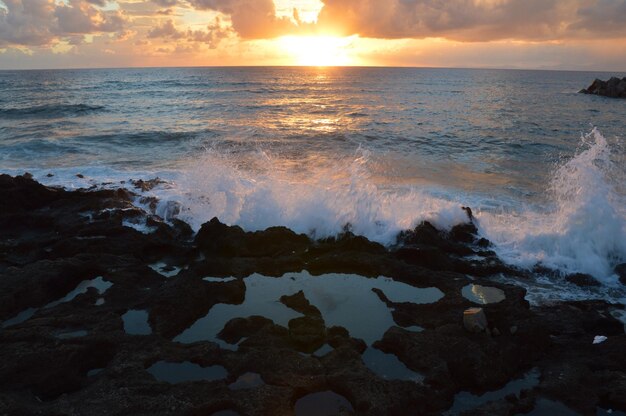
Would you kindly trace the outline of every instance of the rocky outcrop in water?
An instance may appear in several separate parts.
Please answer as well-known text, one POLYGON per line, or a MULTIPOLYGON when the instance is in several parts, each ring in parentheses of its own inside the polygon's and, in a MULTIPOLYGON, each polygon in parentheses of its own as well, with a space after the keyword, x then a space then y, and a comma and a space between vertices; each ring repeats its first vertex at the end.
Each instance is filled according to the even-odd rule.
POLYGON ((626 77, 621 79, 617 77, 612 77, 607 81, 603 81, 597 78, 588 88, 580 90, 580 93, 597 95, 609 97, 614 98, 626 98, 626 77))
POLYGON ((346 398, 357 415, 438 415, 451 407, 458 392, 471 391, 476 394, 497 390, 534 368, 542 375, 537 383, 522 392, 465 409, 470 414, 511 414, 528 411, 546 397, 583 414, 595 414, 597 407, 626 411, 626 337, 623 324, 611 316, 622 307, 599 301, 565 302, 530 308, 522 288, 489 280, 491 275, 529 276, 504 264, 480 242, 473 224, 463 224, 446 233, 425 222, 399 236, 399 245, 390 249, 348 232, 330 239, 315 241, 282 227, 252 233, 211 220, 194 236, 182 221, 167 222, 132 205, 133 196, 128 190, 68 191, 45 187, 28 178, 0 175, 0 362, 0 415, 210 415, 226 409, 241 415, 293 416, 296 402, 311 393, 331 391, 346 398), (415 288, 438 288, 445 296, 433 303, 394 302, 380 289, 371 294, 385 304, 393 318, 393 325, 371 347, 396 356, 408 369, 423 376, 422 382, 388 379, 370 370, 362 357, 368 345, 341 326, 331 326, 314 303, 299 289, 274 301, 302 315, 284 327, 263 316, 241 316, 228 321, 217 337, 234 348, 226 349, 214 341, 179 342, 174 339, 217 305, 241 305, 248 292, 244 279, 255 272, 277 277, 306 269, 315 276, 327 273, 353 273, 367 279, 383 275, 415 288), (476 305, 462 295, 462 289, 469 284, 497 287, 507 295, 501 301, 482 305, 488 328, 475 334, 464 329, 462 312, 476 305), (226 371, 226 376, 176 383, 161 380, 150 370, 162 362, 226 371), (149 330, 140 336, 126 332, 122 317, 130 310, 147 311, 149 330), (253 372, 264 382, 247 389, 230 388, 241 376, 253 372), (329 352, 319 356, 309 353, 326 344, 329 352), (606 342, 591 344, 596 335, 607 336, 606 342))

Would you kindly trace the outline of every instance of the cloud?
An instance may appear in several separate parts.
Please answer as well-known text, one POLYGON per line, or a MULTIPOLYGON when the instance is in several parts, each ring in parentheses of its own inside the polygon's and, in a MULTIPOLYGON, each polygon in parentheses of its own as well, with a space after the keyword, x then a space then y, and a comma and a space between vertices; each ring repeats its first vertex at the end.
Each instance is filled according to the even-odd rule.
POLYGON ((65 39, 72 38, 72 42, 76 42, 75 35, 81 35, 99 33, 109 33, 123 31, 127 23, 125 16, 119 11, 100 11, 85 0, 73 0, 68 4, 58 4, 53 0, 2 0, 7 7, 0 10, 0 45, 29 46, 40 46, 47 45, 59 39, 65 39))
POLYGON ((626 0, 416 0, 323 0, 324 4, 318 19, 318 25, 321 29, 346 35, 357 34, 365 37, 390 39, 438 37, 461 41, 489 41, 507 39, 537 41, 584 37, 595 38, 611 35, 626 36, 626 0))
POLYGON ((578 20, 569 26, 570 31, 575 32, 583 32, 589 35, 597 35, 602 34, 612 36, 624 36, 626 33, 626 0, 599 0, 594 4, 586 7, 582 7, 577 11, 578 20))
MULTIPOLYGON (((172 20, 167 20, 160 25, 151 29, 148 33, 148 38, 155 39, 157 38, 173 40, 183 40, 189 43, 202 43, 206 44, 211 48, 216 48, 223 38, 229 37, 232 31, 227 28, 223 27, 219 18, 215 18, 214 22, 206 27, 206 30, 181 30, 177 28, 172 20)), ((182 50, 183 46, 179 45, 178 50, 182 50)))
POLYGON ((273 0, 189 0, 189 3, 198 10, 213 10, 230 16, 233 29, 243 38, 248 39, 271 38, 292 33, 300 30, 298 25, 289 18, 276 16, 276 10, 273 0))
POLYGON ((162 7, 171 7, 179 5, 179 0, 152 0, 153 3, 158 5, 162 7))

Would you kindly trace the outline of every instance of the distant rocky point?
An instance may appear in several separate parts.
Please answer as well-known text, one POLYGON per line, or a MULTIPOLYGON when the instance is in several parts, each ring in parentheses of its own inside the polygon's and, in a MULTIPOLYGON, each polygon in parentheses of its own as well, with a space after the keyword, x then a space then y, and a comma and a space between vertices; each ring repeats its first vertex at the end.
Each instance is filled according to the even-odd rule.
POLYGON ((582 89, 580 93, 588 94, 592 94, 614 98, 626 98, 626 77, 621 79, 617 77, 611 77, 608 81, 604 81, 597 79, 586 89, 582 89))

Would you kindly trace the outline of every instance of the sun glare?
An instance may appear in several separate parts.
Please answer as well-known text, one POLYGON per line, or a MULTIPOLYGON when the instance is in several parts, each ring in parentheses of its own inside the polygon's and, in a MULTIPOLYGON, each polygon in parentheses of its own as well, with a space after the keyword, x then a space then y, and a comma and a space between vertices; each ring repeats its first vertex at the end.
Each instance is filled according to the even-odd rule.
POLYGON ((356 59, 351 54, 354 37, 311 36, 306 37, 300 36, 286 36, 279 40, 280 46, 291 59, 294 65, 305 66, 348 66, 357 64, 356 59))

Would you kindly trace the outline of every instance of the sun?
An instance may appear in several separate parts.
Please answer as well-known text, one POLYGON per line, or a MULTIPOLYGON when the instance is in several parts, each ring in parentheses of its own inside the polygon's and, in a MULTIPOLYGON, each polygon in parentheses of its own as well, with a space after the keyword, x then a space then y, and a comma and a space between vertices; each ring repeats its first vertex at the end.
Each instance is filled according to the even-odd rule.
POLYGON ((352 56, 353 51, 352 46, 355 36, 349 37, 317 36, 286 36, 279 39, 280 48, 290 57, 292 64, 300 66, 348 66, 357 64, 356 58, 352 56))

